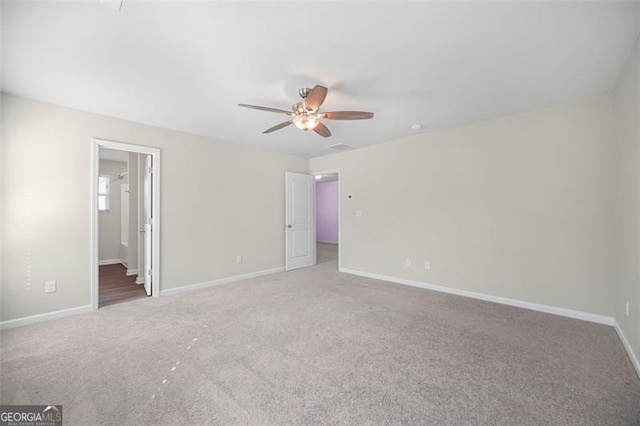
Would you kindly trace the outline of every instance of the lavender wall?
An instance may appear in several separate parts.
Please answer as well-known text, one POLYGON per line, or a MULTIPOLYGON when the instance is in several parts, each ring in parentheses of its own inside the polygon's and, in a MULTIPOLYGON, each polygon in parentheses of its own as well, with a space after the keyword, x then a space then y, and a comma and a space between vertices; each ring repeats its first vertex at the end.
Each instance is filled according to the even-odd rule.
POLYGON ((316 239, 319 241, 338 243, 338 181, 332 182, 320 182, 316 184, 316 239))

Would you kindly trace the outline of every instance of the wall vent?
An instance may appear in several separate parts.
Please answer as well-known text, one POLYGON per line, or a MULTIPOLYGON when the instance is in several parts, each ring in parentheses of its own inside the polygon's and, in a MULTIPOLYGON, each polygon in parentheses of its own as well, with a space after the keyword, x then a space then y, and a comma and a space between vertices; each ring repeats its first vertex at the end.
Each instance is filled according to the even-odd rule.
POLYGON ((331 149, 339 151, 344 151, 353 149, 353 147, 345 144, 335 144, 337 145, 328 146, 329 149, 331 149))

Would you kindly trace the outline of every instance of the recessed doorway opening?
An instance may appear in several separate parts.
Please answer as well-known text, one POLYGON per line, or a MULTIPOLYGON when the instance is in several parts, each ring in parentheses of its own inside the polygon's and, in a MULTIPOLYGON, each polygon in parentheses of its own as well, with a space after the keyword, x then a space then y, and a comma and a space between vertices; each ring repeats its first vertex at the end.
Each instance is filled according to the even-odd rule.
POLYGON ((159 204, 160 184, 159 179, 160 151, 155 148, 94 139, 92 147, 91 200, 92 211, 91 278, 91 305, 94 310, 107 305, 149 296, 159 296, 159 204))
POLYGON ((316 240, 317 264, 334 262, 336 269, 340 270, 340 191, 339 170, 332 170, 330 171, 314 173, 315 182, 316 232, 316 240))

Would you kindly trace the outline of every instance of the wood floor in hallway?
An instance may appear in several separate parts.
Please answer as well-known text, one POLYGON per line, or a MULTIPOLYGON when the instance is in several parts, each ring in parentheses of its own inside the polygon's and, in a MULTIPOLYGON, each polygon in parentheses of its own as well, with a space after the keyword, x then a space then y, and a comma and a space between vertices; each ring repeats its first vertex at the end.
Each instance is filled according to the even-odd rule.
POLYGON ((101 307, 130 300, 146 297, 144 286, 135 283, 136 275, 126 276, 126 267, 121 264, 115 264, 113 265, 104 265, 99 267, 99 307, 101 307))

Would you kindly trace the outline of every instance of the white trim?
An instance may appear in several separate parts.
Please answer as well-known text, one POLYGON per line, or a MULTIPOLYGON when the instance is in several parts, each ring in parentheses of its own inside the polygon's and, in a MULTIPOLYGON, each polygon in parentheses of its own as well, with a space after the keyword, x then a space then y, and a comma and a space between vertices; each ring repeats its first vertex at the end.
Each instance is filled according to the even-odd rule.
POLYGON ((45 313, 36 315, 19 318, 0 322, 0 329, 6 329, 24 326, 49 320, 58 319, 92 311, 91 304, 83 306, 45 313))
POLYGON ((98 280, 98 220, 97 197, 97 183, 99 168, 99 147, 150 155, 153 157, 152 192, 152 205, 153 219, 151 224, 153 229, 152 238, 152 259, 153 269, 152 294, 155 298, 160 296, 160 286, 161 280, 160 269, 160 245, 161 237, 160 216, 161 212, 160 205, 160 180, 161 172, 160 149, 152 147, 118 142, 93 138, 91 148, 91 179, 89 183, 91 190, 91 217, 90 230, 91 234, 90 259, 90 275, 91 279, 90 304, 93 310, 97 310, 99 303, 98 280))
POLYGON ((135 283, 135 284, 142 285, 140 284, 144 284, 144 276, 140 275, 136 278, 135 283))
POLYGON ((337 245, 340 244, 336 241, 329 241, 321 240, 317 240, 318 243, 322 243, 329 244, 337 245))
MULTIPOLYGON (((317 171, 313 172, 314 180, 316 175, 329 174, 337 174, 338 176, 337 183, 338 181, 338 242, 334 243, 338 245, 338 271, 342 273, 342 256, 341 252, 342 248, 341 229, 342 218, 341 203, 341 192, 342 180, 341 178, 340 169, 328 169, 330 170, 317 171)), ((314 218, 314 229, 316 228, 315 217, 314 218)), ((319 242, 325 242, 324 240, 319 242)))
POLYGON ((99 260, 98 265, 101 266, 118 264, 122 264, 122 260, 120 259, 107 259, 103 260, 99 260))
POLYGON ((162 296, 176 294, 198 290, 220 285, 239 281, 247 279, 259 277, 276 273, 282 272, 286 269, 283 267, 274 268, 245 274, 222 278, 205 282, 192 284, 174 288, 164 290, 160 291, 162 296))
POLYGON ((636 373, 640 378, 640 361, 634 351, 631 345, 624 334, 622 329, 616 319, 614 317, 614 327, 634 367, 636 371, 636 373))
POLYGON ((137 269, 127 269, 126 274, 126 276, 131 276, 139 274, 137 269))
POLYGON ((97 196, 98 192, 96 181, 96 176, 99 176, 99 148, 97 143, 92 140, 91 147, 91 177, 88 183, 90 187, 90 212, 91 216, 90 225, 90 305, 92 310, 96 310, 98 306, 99 295, 97 287, 99 272, 99 246, 99 233, 98 229, 99 223, 99 216, 97 196))
POLYGON ((342 268, 341 272, 410 286, 451 294, 482 300, 542 312, 583 320, 606 325, 613 326, 615 321, 613 317, 595 314, 574 310, 546 305, 523 301, 515 299, 489 295, 481 293, 458 289, 388 276, 372 273, 359 271, 347 268, 342 268))

